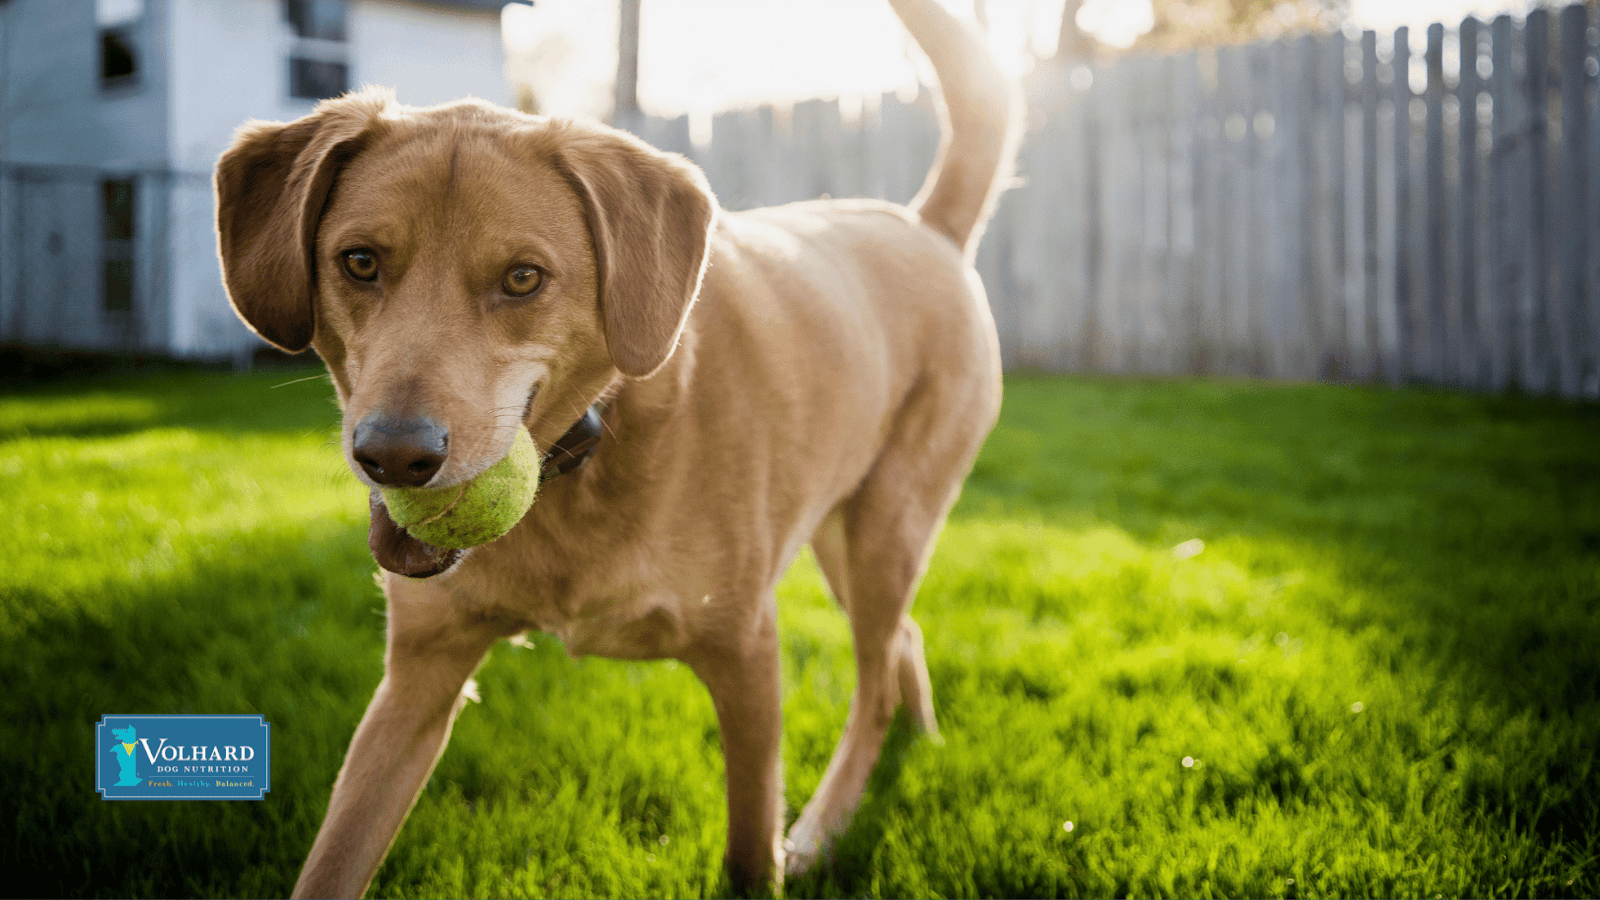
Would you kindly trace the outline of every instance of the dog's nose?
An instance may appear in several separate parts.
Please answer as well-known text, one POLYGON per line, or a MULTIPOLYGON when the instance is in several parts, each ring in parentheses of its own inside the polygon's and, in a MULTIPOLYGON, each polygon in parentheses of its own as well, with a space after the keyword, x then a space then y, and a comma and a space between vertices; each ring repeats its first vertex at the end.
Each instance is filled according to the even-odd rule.
POLYGON ((392 487, 416 487, 426 484, 442 466, 448 454, 448 429, 429 417, 397 419, 374 415, 357 424, 353 434, 353 456, 371 478, 380 485, 392 487))

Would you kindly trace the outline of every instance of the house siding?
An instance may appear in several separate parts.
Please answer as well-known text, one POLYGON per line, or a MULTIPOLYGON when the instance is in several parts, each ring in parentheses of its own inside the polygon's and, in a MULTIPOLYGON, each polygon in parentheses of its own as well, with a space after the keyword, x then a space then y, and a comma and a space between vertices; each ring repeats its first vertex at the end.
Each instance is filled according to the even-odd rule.
POLYGON ((0 339, 78 347, 166 350, 165 262, 158 244, 167 225, 163 197, 167 166, 164 140, 169 110, 164 88, 169 78, 165 55, 166 7, 151 0, 134 30, 139 66, 136 82, 103 90, 100 82, 99 33, 92 0, 13 0, 4 4, 0 51, 0 339), (101 182, 111 177, 136 182, 133 309, 125 311, 105 310, 102 295, 101 182))
POLYGON ((394 0, 363 0, 353 4, 351 19, 352 88, 370 84, 393 87, 401 103, 426 107, 470 96, 503 104, 511 102, 498 11, 487 12, 443 5, 407 3, 394 0), (434 67, 418 66, 418 59, 449 60, 448 64, 434 67))
MULTIPOLYGON (((142 350, 184 357, 245 359, 262 344, 232 314, 222 287, 215 245, 212 170, 238 126, 251 119, 288 121, 312 111, 315 102, 288 97, 288 60, 294 40, 280 0, 147 0, 139 29, 139 81, 134 85, 102 90, 94 0, 12 0, 0 3, 0 340, 81 348, 142 350), (101 182, 110 177, 136 181, 133 310, 105 311, 101 285, 101 182)), ((402 102, 425 106, 471 95, 499 102, 508 100, 498 7, 391 0, 350 0, 348 47, 351 83, 393 86, 402 102)))
POLYGON ((261 342, 232 314, 221 280, 214 229, 215 203, 211 178, 217 160, 239 126, 252 119, 287 121, 308 113, 315 104, 287 96, 287 61, 293 34, 283 16, 283 0, 170 0, 179 26, 173 37, 171 94, 174 113, 168 136, 170 158, 177 174, 169 200, 174 225, 170 248, 173 263, 170 296, 173 323, 169 352, 179 356, 203 358, 245 357, 261 342))

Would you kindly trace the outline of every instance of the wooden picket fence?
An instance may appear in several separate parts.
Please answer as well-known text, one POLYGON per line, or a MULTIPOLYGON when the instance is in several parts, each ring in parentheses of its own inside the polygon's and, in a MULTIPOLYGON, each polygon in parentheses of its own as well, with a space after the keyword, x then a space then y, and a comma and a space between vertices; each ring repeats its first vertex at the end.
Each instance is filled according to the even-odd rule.
MULTIPOLYGON (((1575 6, 1447 29, 1433 24, 1416 42, 1404 27, 1391 36, 1332 34, 1167 55, 1138 55, 1039 72, 1029 82, 1029 124, 1014 188, 1005 196, 978 256, 1009 368, 1149 374, 1222 373, 1275 378, 1434 384, 1476 390, 1600 398, 1600 115, 1596 112, 1597 50, 1586 9, 1575 6)), ((931 161, 938 131, 926 97, 908 103, 889 95, 847 120, 833 101, 717 115, 708 144, 691 144, 687 120, 645 120, 637 129, 654 144, 688 154, 704 168, 725 207, 738 209, 821 196, 912 197, 931 161)))

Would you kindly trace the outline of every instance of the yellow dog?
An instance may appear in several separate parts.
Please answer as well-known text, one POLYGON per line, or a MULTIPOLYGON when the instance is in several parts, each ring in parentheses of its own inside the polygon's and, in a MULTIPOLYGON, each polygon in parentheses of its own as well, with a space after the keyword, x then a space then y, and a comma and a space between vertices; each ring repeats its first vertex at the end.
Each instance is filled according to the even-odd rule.
POLYGON ((432 548, 399 530, 374 500, 372 546, 384 569, 389 622, 386 673, 356 733, 295 894, 357 896, 365 890, 445 744, 471 675, 495 640, 534 629, 560 635, 571 653, 684 660, 709 688, 722 731, 729 815, 726 862, 738 885, 756 886, 811 867, 851 820, 897 704, 924 730, 936 731, 921 633, 907 613, 936 536, 1000 407, 1000 369, 994 323, 970 256, 1015 143, 1014 93, 974 35, 931 0, 895 0, 895 8, 939 72, 947 107, 945 144, 921 196, 907 208, 867 200, 811 202, 743 213, 722 212, 695 166, 600 124, 532 117, 472 101, 418 110, 373 90, 326 102, 300 121, 246 125, 218 165, 219 240, 227 287, 237 313, 266 340, 291 352, 313 347, 329 367, 343 414, 343 448, 355 473, 373 487, 458 485, 502 459, 523 426, 546 454, 594 410, 604 433, 585 466, 544 484, 532 509, 505 537, 464 553, 432 548), (847 727, 820 786, 784 840, 780 759, 780 674, 773 587, 808 540, 852 629, 859 676, 847 727))

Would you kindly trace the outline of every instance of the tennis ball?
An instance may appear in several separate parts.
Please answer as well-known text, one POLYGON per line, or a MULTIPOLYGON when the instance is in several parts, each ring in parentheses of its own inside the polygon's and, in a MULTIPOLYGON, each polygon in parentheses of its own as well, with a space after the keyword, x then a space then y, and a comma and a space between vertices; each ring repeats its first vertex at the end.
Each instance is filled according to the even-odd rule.
POLYGON ((464 549, 487 543, 505 534, 524 516, 533 503, 539 482, 540 461, 527 430, 519 425, 512 447, 506 456, 473 479, 463 484, 436 489, 392 487, 382 488, 385 504, 393 521, 415 538, 438 547, 464 549))

